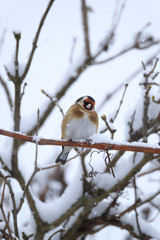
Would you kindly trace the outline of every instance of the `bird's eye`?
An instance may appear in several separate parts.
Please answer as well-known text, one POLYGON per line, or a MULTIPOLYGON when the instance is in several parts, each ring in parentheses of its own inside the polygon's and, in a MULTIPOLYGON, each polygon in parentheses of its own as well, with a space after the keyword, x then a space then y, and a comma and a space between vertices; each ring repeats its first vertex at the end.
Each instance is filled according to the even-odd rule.
POLYGON ((85 109, 89 110, 93 110, 94 108, 94 107, 91 102, 86 101, 85 100, 83 105, 85 109))

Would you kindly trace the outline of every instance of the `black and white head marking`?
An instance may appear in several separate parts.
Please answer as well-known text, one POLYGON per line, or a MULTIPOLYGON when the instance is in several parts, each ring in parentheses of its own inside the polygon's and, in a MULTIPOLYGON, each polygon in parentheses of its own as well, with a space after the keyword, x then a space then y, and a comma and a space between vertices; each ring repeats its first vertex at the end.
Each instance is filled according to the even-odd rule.
POLYGON ((95 102, 95 101, 92 97, 88 96, 86 96, 79 98, 76 102, 78 103, 87 110, 90 111, 94 110, 95 102))

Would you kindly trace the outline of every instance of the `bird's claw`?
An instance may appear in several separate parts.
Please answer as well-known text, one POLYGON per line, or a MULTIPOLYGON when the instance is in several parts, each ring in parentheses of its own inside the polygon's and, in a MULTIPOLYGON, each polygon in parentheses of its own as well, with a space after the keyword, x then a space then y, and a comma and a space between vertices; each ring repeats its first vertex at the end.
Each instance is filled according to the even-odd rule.
POLYGON ((90 145, 92 143, 92 139, 87 139, 86 141, 87 145, 90 145))
POLYGON ((71 139, 69 139, 68 142, 73 142, 73 140, 71 139))

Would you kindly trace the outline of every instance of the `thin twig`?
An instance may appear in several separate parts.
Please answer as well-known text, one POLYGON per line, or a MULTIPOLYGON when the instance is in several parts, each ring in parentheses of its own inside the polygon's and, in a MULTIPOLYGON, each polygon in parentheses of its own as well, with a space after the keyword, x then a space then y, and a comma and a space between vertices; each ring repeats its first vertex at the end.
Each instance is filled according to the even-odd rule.
POLYGON ((107 149, 106 154, 107 152, 107 158, 105 158, 105 162, 107 167, 106 159, 108 159, 111 171, 114 178, 115 178, 115 174, 113 169, 112 164, 110 157, 110 155, 107 149))
POLYGON ((6 94, 6 95, 9 105, 11 112, 13 109, 13 103, 11 95, 8 87, 6 83, 2 78, 0 75, 0 82, 2 85, 6 94))
MULTIPOLYGON (((155 70, 158 62, 159 61, 158 57, 155 62, 153 67, 148 74, 144 74, 144 76, 145 80, 143 84, 145 88, 144 104, 143 113, 143 126, 142 130, 143 140, 145 142, 147 142, 147 138, 148 124, 148 111, 150 102, 149 91, 151 90, 151 86, 149 85, 148 87, 148 80, 152 73, 154 73, 155 70)), ((143 69, 146 70, 146 67, 144 63, 142 62, 143 69)))
POLYGON ((139 175, 138 173, 138 177, 141 177, 147 175, 156 171, 160 171, 160 167, 159 167, 152 169, 148 171, 140 173, 139 175))
POLYGON ((86 0, 81 0, 82 6, 81 8, 82 12, 82 17, 83 25, 82 25, 84 36, 85 50, 87 58, 90 58, 91 54, 90 49, 89 31, 88 22, 88 10, 86 4, 86 0))
POLYGON ((19 238, 19 232, 18 228, 17 215, 16 207, 16 203, 14 195, 14 192, 11 185, 10 181, 7 181, 6 183, 9 189, 12 201, 13 206, 12 215, 13 213, 13 218, 14 228, 15 236, 19 238))
POLYGON ((63 232, 68 230, 66 229, 62 228, 58 230, 52 234, 51 235, 48 239, 49 240, 51 240, 53 236, 54 236, 58 233, 63 232))
POLYGON ((16 210, 18 214, 21 209, 24 202, 25 197, 29 187, 33 179, 37 173, 38 172, 41 170, 38 168, 36 168, 30 177, 27 183, 24 188, 22 198, 21 196, 20 203, 17 209, 16 210))
POLYGON ((104 130, 100 132, 103 133, 107 130, 109 130, 109 131, 111 134, 111 139, 115 138, 114 137, 114 135, 117 130, 116 129, 112 129, 107 120, 107 119, 106 115, 102 115, 101 118, 104 122, 105 123, 107 128, 104 130))
POLYGON ((132 136, 134 132, 133 123, 134 123, 136 111, 134 110, 133 114, 131 116, 131 120, 132 121, 128 122, 129 128, 130 130, 129 131, 130 139, 132 139, 132 136))
POLYGON ((130 46, 125 48, 119 52, 112 56, 104 60, 103 60, 96 62, 95 61, 91 64, 93 65, 97 65, 106 63, 115 59, 121 56, 134 49, 136 49, 140 50, 149 48, 155 45, 159 45, 160 44, 160 40, 156 41, 150 44, 145 46, 146 47, 142 47, 138 46, 134 43, 130 46))
MULTIPOLYGON (((47 170, 53 168, 55 168, 61 165, 62 164, 59 163, 51 165, 44 167, 39 167, 40 171, 47 170)), ((79 156, 84 155, 82 154, 87 154, 90 150, 88 150, 88 149, 84 151, 79 153, 72 157, 68 159, 67 158, 67 162, 68 162, 74 159, 79 156)))
POLYGON ((126 85, 125 83, 125 88, 123 93, 122 96, 121 100, 119 104, 119 106, 117 110, 115 115, 110 121, 113 123, 117 117, 120 111, 120 109, 123 103, 124 97, 128 86, 128 82, 126 85))
POLYGON ((160 104, 160 98, 157 100, 155 100, 155 96, 152 96, 152 101, 157 104, 160 104))
POLYGON ((19 51, 19 45, 21 37, 21 33, 17 33, 13 32, 14 36, 16 40, 16 45, 15 60, 14 62, 15 66, 15 78, 19 78, 19 63, 18 59, 19 51))
MULTIPOLYGON (((38 143, 36 143, 36 148, 35 161, 35 171, 37 167, 38 153, 38 143)), ((39 117, 40 111, 38 108, 37 113, 37 130, 36 135, 38 138, 39 124, 39 117)))
POLYGON ((2 194, 0 203, 0 207, 4 221, 6 225, 6 227, 8 231, 9 235, 9 239, 13 240, 12 239, 12 234, 9 224, 7 220, 3 206, 5 191, 6 183, 6 179, 4 176, 3 180, 3 184, 4 182, 3 187, 2 194))
POLYGON ((34 54, 37 47, 37 43, 42 29, 42 27, 47 16, 55 0, 50 0, 50 1, 42 17, 34 39, 33 44, 32 50, 31 50, 29 58, 24 71, 21 77, 21 80, 22 82, 25 78, 30 68, 31 63, 33 59, 34 54))
POLYGON ((160 58, 156 58, 156 60, 153 66, 153 67, 148 74, 147 74, 144 76, 148 78, 152 75, 150 74, 153 74, 157 66, 159 59, 160 58))
POLYGON ((75 38, 74 36, 73 41, 70 54, 69 62, 72 63, 74 52, 77 40, 76 36, 75 38))
POLYGON ((54 97, 52 97, 43 89, 40 91, 53 102, 59 109, 62 114, 63 117, 64 115, 64 114, 63 110, 59 104, 57 102, 59 101, 54 97))
POLYGON ((134 189, 135 201, 135 208, 134 209, 136 218, 136 222, 138 230, 140 237, 141 240, 143 239, 142 236, 142 232, 140 226, 138 215, 138 213, 136 207, 136 203, 138 199, 137 196, 137 189, 135 175, 133 178, 134 189))
POLYGON ((2 165, 3 169, 9 172, 10 174, 11 172, 11 171, 8 167, 4 162, 2 158, 1 157, 0 155, 0 162, 2 165))
POLYGON ((120 218, 124 216, 126 214, 132 211, 137 207, 140 206, 137 204, 141 203, 141 200, 140 199, 136 199, 138 200, 133 203, 135 204, 133 204, 126 209, 122 212, 119 214, 118 218, 120 218))
MULTIPOLYGON (((97 107, 98 111, 104 106, 104 103, 110 100, 124 85, 124 82, 127 82, 128 83, 135 79, 138 74, 141 73, 142 69, 143 68, 139 68, 134 72, 121 83, 111 92, 107 94, 99 105, 98 109, 97 107)), ((146 64, 144 65, 148 66, 155 57, 156 56, 160 53, 160 49, 158 49, 155 53, 146 60, 146 64)))
POLYGON ((1 53, 1 52, 3 45, 6 33, 7 30, 5 28, 2 33, 2 35, 0 39, 0 55, 1 53))
MULTIPOLYGON (((94 61, 103 53, 103 52, 108 50, 109 46, 113 40, 117 29, 120 23, 120 18, 121 20, 122 15, 125 5, 125 0, 124 0, 124 4, 123 2, 118 13, 117 12, 117 4, 115 7, 116 11, 115 9, 115 14, 113 16, 113 21, 111 25, 111 30, 109 34, 110 35, 107 35, 103 41, 104 43, 103 42, 102 46, 92 58, 93 59, 92 64, 92 65, 96 64, 100 64, 104 62, 103 61, 97 62, 94 61)), ((117 2, 118 4, 118 1, 117 2)))
POLYGON ((27 85, 26 81, 23 86, 23 90, 21 94, 21 99, 22 101, 22 97, 23 97, 25 92, 25 88, 27 85))

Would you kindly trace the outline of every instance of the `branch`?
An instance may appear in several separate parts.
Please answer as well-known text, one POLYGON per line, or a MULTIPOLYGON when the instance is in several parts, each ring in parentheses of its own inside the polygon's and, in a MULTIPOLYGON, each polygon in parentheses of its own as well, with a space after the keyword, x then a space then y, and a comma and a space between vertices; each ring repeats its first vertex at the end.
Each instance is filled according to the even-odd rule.
MULTIPOLYGON (((107 93, 107 94, 99 105, 98 110, 100 110, 102 106, 103 106, 105 102, 109 101, 123 86, 124 88, 124 83, 128 82, 126 83, 128 83, 135 79, 138 74, 141 73, 142 69, 141 67, 139 68, 137 68, 136 71, 135 71, 128 76, 123 82, 118 85, 117 86, 116 88, 109 93, 107 93)), ((160 51, 160 49, 159 49, 155 51, 153 55, 152 55, 146 60, 146 64, 144 65, 148 66, 150 63, 151 65, 151 63, 155 57, 155 56, 159 55, 160 51)))
POLYGON ((2 85, 6 94, 6 95, 9 105, 11 112, 13 108, 13 103, 10 91, 6 83, 3 79, 1 75, 0 76, 0 82, 2 85))
POLYGON ((45 11, 43 16, 42 17, 37 31, 33 42, 33 45, 29 58, 25 68, 24 72, 21 77, 21 81, 23 81, 25 78, 29 70, 31 63, 33 59, 34 54, 37 47, 37 43, 39 38, 42 27, 49 11, 51 9, 52 5, 53 4, 55 0, 50 0, 50 1, 45 11))
POLYGON ((149 145, 145 143, 129 143, 127 142, 123 144, 118 143, 114 143, 116 142, 110 140, 110 142, 106 143, 107 142, 96 143, 88 141, 73 141, 59 140, 40 138, 32 136, 24 135, 25 134, 9 131, 5 131, 7 130, 0 129, 0 135, 2 135, 17 139, 22 140, 29 142, 35 143, 39 145, 48 145, 63 146, 67 146, 87 148, 94 148, 102 150, 113 150, 128 151, 139 152, 156 154, 160 154, 160 147, 152 147, 149 145))
MULTIPOLYGON (((71 86, 73 84, 74 84, 79 77, 91 64, 91 62, 87 59, 88 60, 84 60, 82 64, 75 69, 76 74, 75 76, 71 75, 66 81, 66 82, 63 86, 55 95, 55 99, 59 100, 65 95, 67 91, 71 86)), ((41 127, 48 117, 56 105, 54 101, 51 101, 46 107, 46 108, 43 114, 40 118, 39 127, 41 127)), ((30 135, 31 135, 36 132, 37 126, 37 122, 28 133, 30 135)))
POLYGON ((16 79, 19 80, 19 64, 18 60, 19 52, 19 45, 21 37, 21 33, 17 33, 13 32, 14 36, 16 40, 16 44, 15 59, 14 63, 15 67, 15 81, 16 79))
POLYGON ((89 34, 88 19, 88 9, 86 5, 86 1, 84 0, 80 1, 82 2, 82 16, 83 24, 82 28, 83 27, 84 37, 85 47, 86 55, 89 59, 91 55, 90 50, 90 45, 89 34))
POLYGON ((14 192, 11 184, 10 181, 7 181, 6 183, 8 187, 12 201, 13 209, 12 208, 13 220, 14 228, 15 236, 19 237, 19 231, 18 226, 17 215, 16 206, 16 202, 14 192))
POLYGON ((9 223, 7 219, 5 211, 3 205, 5 192, 6 182, 6 178, 3 179, 4 183, 1 197, 0 205, 0 209, 6 226, 6 230, 7 229, 9 234, 9 238, 7 239, 12 239, 12 232, 10 228, 9 223))
MULTIPOLYGON (((94 56, 90 57, 86 57, 82 63, 74 70, 74 75, 73 73, 68 77, 67 78, 63 87, 55 94, 55 99, 56 97, 57 101, 61 99, 70 87, 71 85, 75 83, 78 78, 79 78, 81 74, 85 72, 85 70, 92 66, 94 62, 99 56, 102 52, 107 50, 109 44, 112 40, 114 36, 114 32, 118 26, 119 22, 118 20, 121 17, 124 6, 125 5, 122 5, 119 13, 118 14, 117 20, 115 24, 114 25, 114 30, 113 28, 109 36, 107 36, 107 40, 105 40, 105 42, 104 46, 100 47, 100 50, 98 49, 94 56)), ((50 114, 55 106, 55 104, 56 103, 52 102, 51 103, 47 105, 45 110, 43 114, 40 118, 40 128, 46 120, 47 118, 50 114)), ((36 124, 29 130, 28 134, 31 135, 35 133, 37 126, 37 124, 36 124)))

